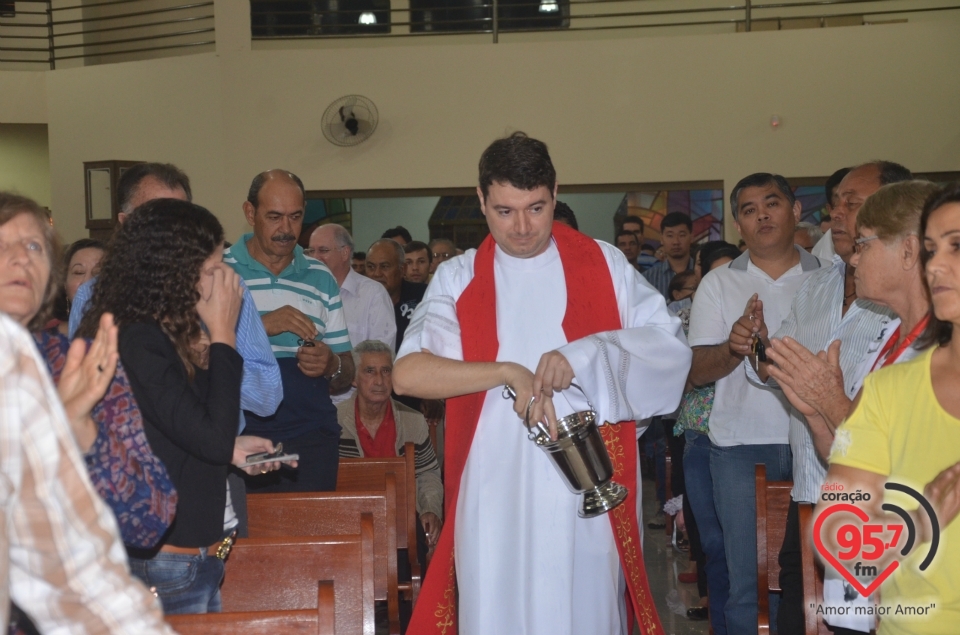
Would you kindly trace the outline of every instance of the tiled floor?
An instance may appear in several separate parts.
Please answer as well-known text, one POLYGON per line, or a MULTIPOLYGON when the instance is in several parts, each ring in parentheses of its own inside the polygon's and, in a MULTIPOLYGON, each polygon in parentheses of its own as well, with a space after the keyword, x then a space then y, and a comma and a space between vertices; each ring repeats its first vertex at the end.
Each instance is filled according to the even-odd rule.
MULTIPOLYGON (((651 530, 644 527, 644 558, 650 585, 664 629, 665 635, 706 635, 708 631, 708 622, 704 621, 697 622, 688 620, 685 615, 685 609, 696 605, 699 601, 696 585, 682 584, 677 581, 677 573, 689 570, 689 555, 675 551, 663 530, 651 530), (673 596, 683 603, 683 616, 672 612, 668 606, 668 595, 674 592, 673 596)), ((645 478, 643 492, 644 524, 654 517, 657 506, 653 483, 645 478)))

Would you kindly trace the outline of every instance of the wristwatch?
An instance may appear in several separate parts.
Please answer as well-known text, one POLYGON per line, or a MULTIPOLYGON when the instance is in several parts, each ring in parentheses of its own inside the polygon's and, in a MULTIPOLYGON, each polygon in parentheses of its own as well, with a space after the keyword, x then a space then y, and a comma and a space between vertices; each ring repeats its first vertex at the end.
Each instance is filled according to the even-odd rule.
POLYGON ((334 353, 338 360, 338 367, 334 374, 327 379, 331 382, 334 381, 341 375, 342 367, 342 358, 338 354, 334 353))

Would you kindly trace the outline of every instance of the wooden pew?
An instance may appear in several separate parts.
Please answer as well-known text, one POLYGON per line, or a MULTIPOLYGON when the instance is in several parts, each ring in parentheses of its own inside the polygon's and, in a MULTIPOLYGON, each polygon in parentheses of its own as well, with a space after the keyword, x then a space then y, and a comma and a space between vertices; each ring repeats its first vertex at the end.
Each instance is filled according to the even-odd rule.
POLYGON ((274 538, 250 538, 238 539, 226 561, 224 581, 221 587, 222 608, 225 612, 317 609, 317 585, 319 580, 331 580, 334 584, 336 631, 337 635, 374 635, 373 515, 365 514, 361 521, 360 535, 274 538))
POLYGON ((247 499, 249 538, 279 538, 291 536, 301 537, 327 535, 356 534, 360 532, 361 515, 367 513, 373 516, 374 542, 374 600, 387 602, 390 635, 399 635, 400 629, 397 580, 396 475, 387 473, 385 490, 381 491, 283 493, 279 494, 248 494, 247 499))
POLYGON ((808 503, 801 503, 799 507, 799 518, 801 534, 801 547, 804 606, 805 635, 832 635, 821 616, 817 614, 816 608, 823 605, 823 569, 816 560, 812 536, 814 517, 813 512, 814 506, 808 503))
POLYGON ((396 479, 397 497, 397 549, 407 549, 410 570, 412 574, 411 581, 398 583, 398 589, 415 603, 419 592, 421 581, 421 572, 417 558, 416 531, 416 492, 414 450, 414 444, 409 442, 405 446, 405 453, 403 457, 381 458, 340 459, 338 471, 337 491, 356 491, 385 490, 386 474, 394 473, 396 479))
POLYGON ((789 481, 767 481, 765 465, 759 464, 755 466, 756 498, 758 621, 759 635, 770 635, 768 592, 780 592, 779 581, 780 568, 778 558, 783 543, 790 500, 790 494, 793 484, 789 481))
POLYGON ((312 610, 271 611, 198 614, 166 616, 166 621, 181 635, 335 635, 335 597, 333 583, 329 581, 320 581, 318 585, 318 609, 312 610))

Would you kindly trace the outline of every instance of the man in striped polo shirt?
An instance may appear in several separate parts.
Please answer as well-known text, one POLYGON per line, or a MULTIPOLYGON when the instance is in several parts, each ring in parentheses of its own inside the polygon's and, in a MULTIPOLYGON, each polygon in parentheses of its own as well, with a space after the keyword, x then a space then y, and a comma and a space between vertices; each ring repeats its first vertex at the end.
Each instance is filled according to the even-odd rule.
POLYGON ((247 428, 251 433, 283 443, 285 452, 299 454, 299 470, 284 469, 264 475, 247 478, 248 489, 261 492, 334 490, 336 486, 340 429, 330 395, 346 391, 350 387, 354 374, 351 346, 336 280, 326 265, 306 257, 297 242, 302 226, 305 203, 305 191, 301 180, 290 172, 272 170, 255 176, 243 207, 247 222, 255 229, 225 252, 224 260, 243 278, 253 297, 280 368, 284 398, 276 413, 268 418, 246 412, 247 428))

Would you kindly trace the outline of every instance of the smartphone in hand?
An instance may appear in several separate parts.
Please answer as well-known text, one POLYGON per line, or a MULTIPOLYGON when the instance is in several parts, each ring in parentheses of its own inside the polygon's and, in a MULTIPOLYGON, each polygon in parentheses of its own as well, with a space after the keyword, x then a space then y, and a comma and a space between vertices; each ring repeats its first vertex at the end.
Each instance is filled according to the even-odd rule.
POLYGON ((265 452, 248 455, 246 457, 246 462, 236 467, 241 468, 250 467, 256 465, 273 462, 287 462, 299 460, 299 454, 284 454, 282 443, 278 443, 275 447, 275 451, 271 453, 265 452))

